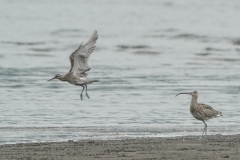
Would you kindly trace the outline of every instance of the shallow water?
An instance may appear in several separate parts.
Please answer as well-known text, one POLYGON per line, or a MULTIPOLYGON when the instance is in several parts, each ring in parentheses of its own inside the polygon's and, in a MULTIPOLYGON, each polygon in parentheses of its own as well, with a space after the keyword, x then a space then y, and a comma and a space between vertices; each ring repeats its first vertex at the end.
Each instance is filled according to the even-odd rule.
MULTIPOLYGON (((0 7, 1 12, 0 19, 1 24, 0 31, 0 87, 1 91, 0 110, 0 130, 6 132, 6 136, 1 136, 0 143, 78 139, 94 136, 101 138, 102 132, 96 128, 117 128, 119 133, 126 135, 150 136, 155 134, 160 136, 193 134, 201 132, 203 127, 202 122, 194 120, 189 112, 190 95, 175 96, 178 92, 197 90, 199 94, 199 102, 205 103, 222 112, 224 117, 208 121, 209 134, 226 132, 236 134, 240 133, 239 121, 240 113, 239 105, 240 101, 239 73, 240 63, 240 20, 236 15, 240 14, 240 2, 217 0, 209 2, 205 1, 194 2, 190 0, 177 1, 141 1, 137 0, 127 1, 114 1, 110 0, 94 1, 47 1, 32 1, 2 1, 0 7), (86 42, 96 28, 99 35, 96 51, 91 55, 89 77, 93 79, 99 79, 101 83, 95 83, 88 86, 90 98, 81 101, 79 96, 81 88, 57 80, 47 83, 56 73, 63 74, 67 73, 70 67, 69 56, 78 46, 82 41, 86 42), (165 132, 161 132, 168 124, 172 126, 165 132), (77 128, 90 128, 87 133, 77 128), (53 132, 51 127, 57 127, 59 131, 53 132), (65 136, 58 138, 62 131, 65 136), (186 125, 188 129, 181 129, 186 125), (150 132, 146 132, 150 126, 150 132), (34 134, 35 130, 40 134, 34 134), (74 133, 78 136, 70 136, 74 133)), ((108 132, 115 134, 114 130, 108 132)), ((109 129, 103 129, 106 133, 109 129)))

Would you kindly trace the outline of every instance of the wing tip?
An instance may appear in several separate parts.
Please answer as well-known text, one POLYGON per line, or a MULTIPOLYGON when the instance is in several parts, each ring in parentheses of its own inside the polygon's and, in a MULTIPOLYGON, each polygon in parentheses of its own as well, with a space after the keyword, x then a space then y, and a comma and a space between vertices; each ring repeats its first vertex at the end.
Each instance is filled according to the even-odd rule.
POLYGON ((96 37, 97 40, 98 38, 98 34, 97 30, 94 30, 93 35, 92 37, 96 37))
POLYGON ((97 35, 97 30, 93 30, 95 31, 92 33, 96 33, 97 35))

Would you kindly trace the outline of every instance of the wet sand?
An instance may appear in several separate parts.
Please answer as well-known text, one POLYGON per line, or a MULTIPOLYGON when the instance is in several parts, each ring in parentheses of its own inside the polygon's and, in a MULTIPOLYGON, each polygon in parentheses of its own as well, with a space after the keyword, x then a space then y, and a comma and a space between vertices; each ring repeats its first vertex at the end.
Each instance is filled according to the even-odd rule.
POLYGON ((216 135, 211 135, 203 140, 199 141, 197 136, 192 136, 168 138, 142 138, 118 140, 86 140, 62 142, 40 143, 16 144, 0 145, 0 159, 8 160, 9 159, 30 160, 35 159, 58 160, 56 159, 73 160, 84 159, 88 160, 95 159, 109 159, 113 160, 120 159, 124 160, 137 159, 141 160, 145 159, 167 159, 182 160, 205 159, 212 160, 227 159, 236 160, 240 159, 240 135, 232 135, 228 136, 216 135))

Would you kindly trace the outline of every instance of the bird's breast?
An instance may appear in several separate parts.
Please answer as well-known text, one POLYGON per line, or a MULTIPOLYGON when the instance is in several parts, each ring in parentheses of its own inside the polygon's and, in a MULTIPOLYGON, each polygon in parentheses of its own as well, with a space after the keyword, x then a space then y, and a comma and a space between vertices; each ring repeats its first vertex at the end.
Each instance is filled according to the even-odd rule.
POLYGON ((203 116, 194 106, 190 106, 190 112, 193 117, 198 120, 204 120, 204 118, 203 116))

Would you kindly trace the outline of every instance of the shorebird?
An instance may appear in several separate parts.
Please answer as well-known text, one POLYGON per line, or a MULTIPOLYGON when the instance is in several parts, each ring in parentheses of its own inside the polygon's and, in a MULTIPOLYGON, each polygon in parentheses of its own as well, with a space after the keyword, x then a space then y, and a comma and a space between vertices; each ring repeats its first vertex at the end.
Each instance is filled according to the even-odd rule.
POLYGON ((91 80, 87 78, 87 73, 85 73, 91 69, 88 65, 88 60, 91 54, 94 50, 96 46, 95 45, 96 42, 98 38, 97 30, 96 32, 95 30, 91 37, 85 44, 81 43, 77 50, 76 50, 71 54, 69 58, 71 63, 71 67, 68 73, 64 75, 57 74, 52 78, 49 80, 48 81, 48 82, 54 79, 58 79, 62 81, 66 81, 73 85, 80 86, 83 88, 81 93, 80 96, 81 101, 83 98, 82 94, 85 88, 86 88, 86 94, 87 98, 90 98, 87 92, 87 85, 92 83, 95 82, 99 82, 99 80, 91 80))
POLYGON ((215 110, 210 106, 205 104, 197 103, 198 96, 198 92, 197 91, 193 91, 191 92, 186 92, 180 93, 175 96, 177 96, 181 94, 188 94, 192 96, 190 107, 190 112, 194 118, 203 122, 204 124, 204 129, 202 134, 199 139, 200 141, 204 133, 204 131, 206 136, 207 130, 207 125, 205 121, 206 121, 213 118, 222 116, 222 113, 216 110, 215 110))

